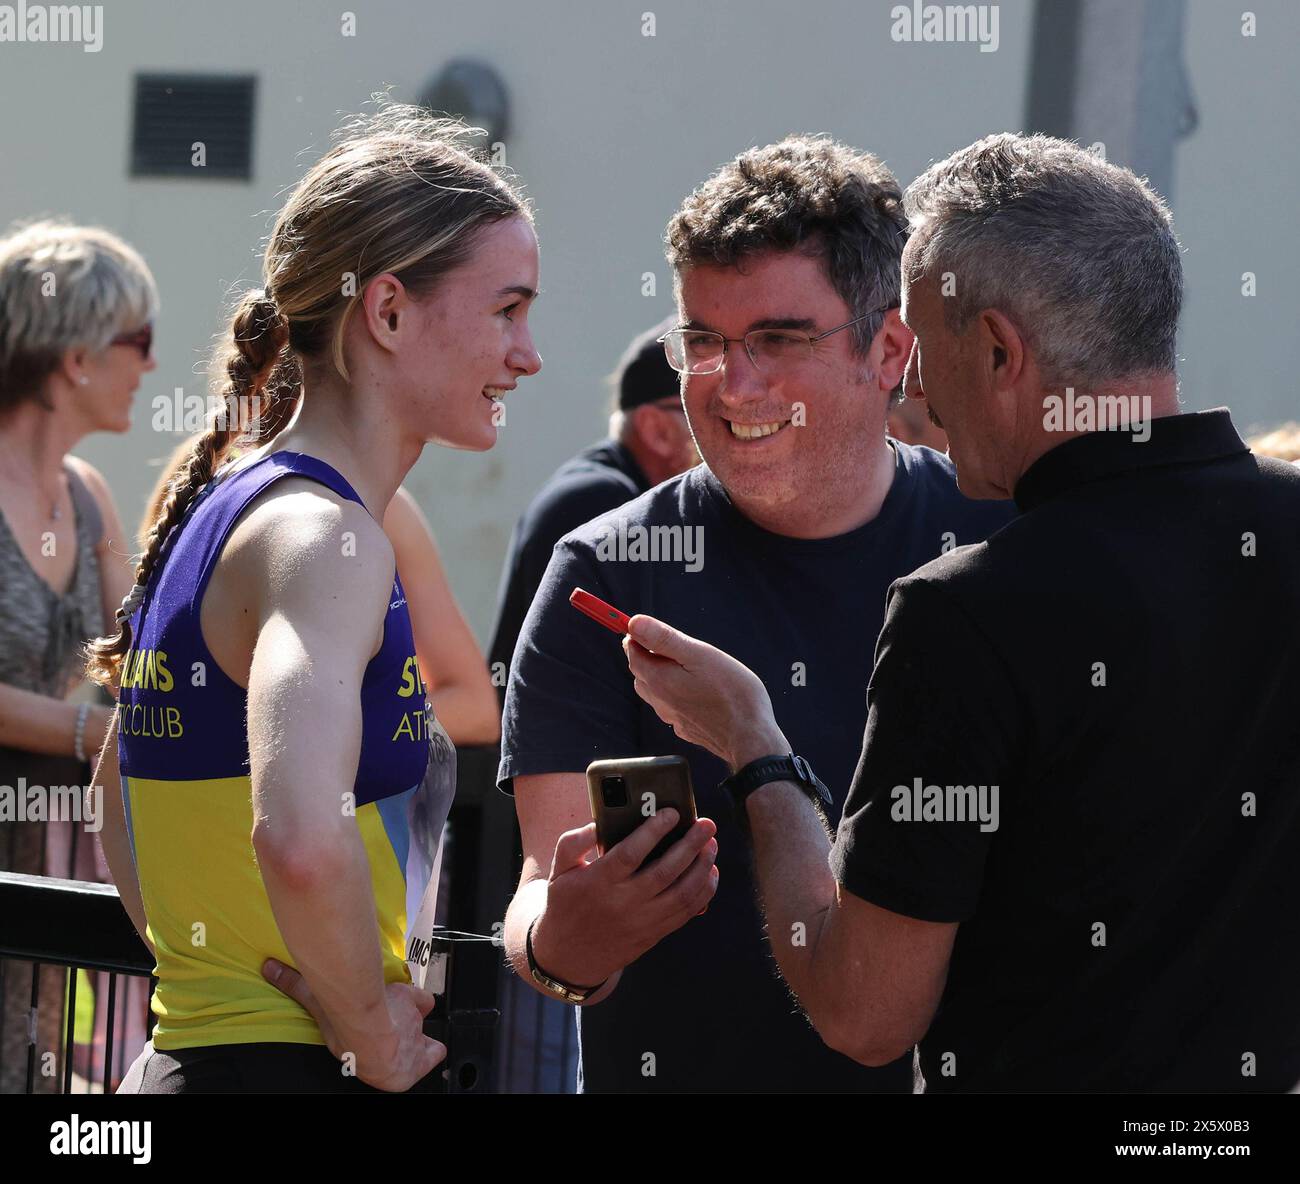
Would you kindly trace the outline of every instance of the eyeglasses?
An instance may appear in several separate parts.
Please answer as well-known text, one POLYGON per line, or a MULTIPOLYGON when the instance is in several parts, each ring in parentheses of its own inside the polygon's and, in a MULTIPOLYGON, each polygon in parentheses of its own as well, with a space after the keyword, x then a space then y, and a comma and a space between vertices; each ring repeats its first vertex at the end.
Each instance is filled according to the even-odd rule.
POLYGON ((815 336, 797 330, 773 328, 763 328, 752 330, 739 339, 731 339, 712 331, 681 328, 670 331, 658 339, 664 346, 670 366, 681 374, 700 375, 714 373, 722 369, 729 343, 741 342, 756 368, 766 373, 772 373, 796 367, 811 359, 813 344, 894 306, 890 305, 877 309, 815 336))
POLYGON ((142 358, 147 360, 151 354, 153 341, 153 327, 151 323, 133 333, 120 335, 112 339, 109 344, 135 347, 140 350, 142 358))

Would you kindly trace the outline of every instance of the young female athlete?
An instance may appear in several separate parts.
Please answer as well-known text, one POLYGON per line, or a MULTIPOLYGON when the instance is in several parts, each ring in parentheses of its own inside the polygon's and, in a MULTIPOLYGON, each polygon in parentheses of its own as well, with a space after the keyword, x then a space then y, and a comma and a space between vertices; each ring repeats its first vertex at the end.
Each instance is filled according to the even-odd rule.
POLYGON ((95 781, 104 789, 104 847, 125 905, 157 956, 154 1038, 130 1076, 142 1091, 405 1089, 427 1081, 446 1050, 420 1030, 433 999, 419 987, 422 946, 431 926, 437 842, 454 787, 454 750, 426 708, 404 595, 379 518, 426 442, 483 451, 496 442, 498 397, 541 366, 526 321, 538 284, 537 246, 528 207, 512 185, 462 147, 460 126, 396 105, 352 122, 293 192, 273 230, 264 261, 265 289, 248 295, 235 314, 226 364, 226 418, 199 438, 159 516, 112 635, 92 647, 92 670, 103 679, 121 669, 115 761, 105 761, 95 781), (238 435, 245 400, 254 400, 263 445, 222 468, 223 455, 238 435))

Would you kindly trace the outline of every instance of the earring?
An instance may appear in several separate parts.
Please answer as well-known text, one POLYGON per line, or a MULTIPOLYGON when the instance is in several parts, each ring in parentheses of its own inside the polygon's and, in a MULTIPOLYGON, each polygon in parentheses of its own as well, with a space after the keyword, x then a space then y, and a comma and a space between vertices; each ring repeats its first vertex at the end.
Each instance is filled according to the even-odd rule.
POLYGON ((80 385, 88 385, 89 381, 88 376, 82 375, 79 379, 80 385))

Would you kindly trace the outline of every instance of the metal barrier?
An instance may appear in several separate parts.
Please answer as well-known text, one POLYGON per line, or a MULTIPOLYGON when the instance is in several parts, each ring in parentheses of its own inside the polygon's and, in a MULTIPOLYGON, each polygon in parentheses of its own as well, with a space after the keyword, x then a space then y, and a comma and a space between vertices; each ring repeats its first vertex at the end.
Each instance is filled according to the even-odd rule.
MULTIPOLYGON (((150 978, 154 963, 152 955, 136 933, 113 886, 6 872, 0 874, 0 958, 30 964, 26 1092, 33 1093, 36 1079, 37 1034, 42 966, 51 965, 68 968, 66 1002, 57 999, 54 1005, 65 1007, 62 1047, 51 1051, 61 1054, 62 1093, 72 1093, 73 1063, 72 1048, 77 995, 77 970, 100 971, 108 974, 106 1039, 102 1085, 106 1092, 111 1088, 115 1034, 118 1030, 117 999, 118 975, 150 978)), ((11 990, 21 990, 20 976, 12 962, 4 968, 3 996, 7 1002, 11 990)))
POLYGON ((431 943, 431 962, 426 984, 438 1001, 424 1023, 426 1034, 445 1043, 448 1052, 444 1067, 442 1092, 450 1093, 496 1093, 495 1044, 501 1015, 497 1006, 497 988, 502 949, 489 937, 436 928, 431 943))
MULTIPOLYGON (((5 997, 18 978, 13 962, 30 964, 26 1091, 32 1093, 35 1083, 41 968, 49 964, 70 969, 63 1017, 62 1092, 72 1093, 76 970, 107 972, 107 1044, 102 1085, 106 1092, 111 1088, 118 975, 150 978, 155 960, 137 934, 113 886, 0 871, 0 960, 12 960, 2 969, 5 997)), ((485 1093, 494 1090, 495 1041, 498 1027, 497 988, 501 949, 488 937, 446 929, 435 929, 431 942, 430 988, 439 1001, 426 1020, 426 1032, 449 1047, 441 1090, 452 1093, 485 1093)))

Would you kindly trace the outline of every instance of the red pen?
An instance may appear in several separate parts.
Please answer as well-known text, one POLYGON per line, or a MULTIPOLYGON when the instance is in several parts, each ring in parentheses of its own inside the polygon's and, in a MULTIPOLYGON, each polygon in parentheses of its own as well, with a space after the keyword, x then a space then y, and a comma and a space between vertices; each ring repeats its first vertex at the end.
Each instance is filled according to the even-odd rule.
POLYGON ((569 601, 575 608, 612 631, 625 636, 628 632, 629 616, 585 590, 575 587, 570 596, 569 601))

